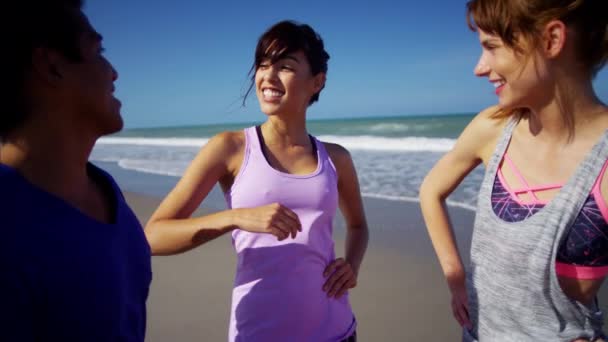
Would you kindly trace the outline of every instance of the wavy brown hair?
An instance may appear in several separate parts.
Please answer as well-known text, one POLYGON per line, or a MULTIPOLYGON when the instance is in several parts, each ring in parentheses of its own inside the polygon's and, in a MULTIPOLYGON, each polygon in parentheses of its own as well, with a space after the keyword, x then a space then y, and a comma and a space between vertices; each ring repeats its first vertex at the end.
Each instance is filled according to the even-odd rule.
MULTIPOLYGON (((608 60, 608 0, 470 0, 466 6, 466 13, 467 23, 470 29, 475 32, 479 29, 487 33, 500 37, 506 46, 510 48, 520 55, 524 55, 531 48, 538 46, 544 26, 552 20, 560 20, 569 28, 573 29, 576 53, 581 65, 591 78, 595 77, 598 71, 602 69, 608 60)), ((496 117, 505 117, 520 111, 515 109, 496 112, 496 117)))

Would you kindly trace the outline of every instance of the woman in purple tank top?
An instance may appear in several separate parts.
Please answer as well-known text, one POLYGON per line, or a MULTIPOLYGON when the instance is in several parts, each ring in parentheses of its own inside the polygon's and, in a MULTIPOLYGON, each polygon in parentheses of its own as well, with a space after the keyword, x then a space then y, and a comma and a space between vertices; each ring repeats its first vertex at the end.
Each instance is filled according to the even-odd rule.
POLYGON ((201 150, 179 182, 152 216, 146 227, 146 233, 154 255, 169 255, 185 252, 230 231, 237 256, 237 267, 233 290, 228 341, 356 341, 356 321, 348 300, 348 290, 356 286, 358 272, 367 246, 368 231, 356 173, 349 152, 339 145, 322 142, 306 132, 306 109, 316 101, 325 85, 328 55, 318 34, 310 26, 284 20, 273 26, 259 38, 252 68, 252 83, 248 93, 254 89, 267 120, 261 125, 238 132, 224 132, 212 138, 201 150), (218 181, 224 192, 229 210, 194 218, 190 217, 218 181), (338 206, 345 218, 347 234, 344 258, 335 258, 332 234, 332 223, 338 206))
POLYGON ((431 239, 452 294, 452 311, 463 330, 464 341, 598 341, 604 339, 602 329, 603 318, 595 297, 608 273, 608 177, 605 171, 608 164, 608 107, 599 100, 593 88, 593 78, 608 60, 608 15, 608 0, 470 0, 467 4, 467 17, 470 29, 478 33, 482 53, 474 73, 489 80, 496 94, 498 104, 483 111, 464 130, 453 148, 433 168, 425 178, 420 191, 421 206, 431 239), (470 260, 466 273, 454 240, 452 228, 444 206, 445 200, 467 174, 483 162, 486 173, 480 188, 471 245, 470 260))

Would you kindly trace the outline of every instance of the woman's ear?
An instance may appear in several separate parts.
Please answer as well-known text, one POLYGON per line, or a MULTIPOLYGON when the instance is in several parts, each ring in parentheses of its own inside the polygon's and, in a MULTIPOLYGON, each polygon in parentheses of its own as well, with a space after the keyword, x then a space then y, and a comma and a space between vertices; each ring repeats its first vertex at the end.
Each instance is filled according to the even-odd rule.
POLYGON ((554 58, 558 56, 563 50, 567 40, 568 32, 566 25, 562 21, 558 20, 553 20, 546 24, 542 36, 542 49, 544 54, 549 58, 554 58))

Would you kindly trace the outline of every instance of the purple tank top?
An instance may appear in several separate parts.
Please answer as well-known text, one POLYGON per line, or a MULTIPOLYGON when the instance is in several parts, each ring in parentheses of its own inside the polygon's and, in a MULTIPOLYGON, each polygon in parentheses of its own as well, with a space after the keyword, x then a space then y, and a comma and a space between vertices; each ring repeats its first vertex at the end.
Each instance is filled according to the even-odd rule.
POLYGON ((290 237, 282 241, 270 234, 252 233, 238 229, 232 232, 233 244, 237 254, 237 267, 233 291, 229 332, 229 341, 294 341, 340 341, 354 333, 356 322, 346 294, 339 299, 329 298, 322 289, 325 279, 323 272, 329 263, 335 259, 332 224, 338 205, 337 176, 335 169, 322 143, 313 138, 317 151, 318 167, 313 173, 305 175, 294 175, 281 172, 269 165, 262 151, 255 126, 245 129, 246 144, 243 162, 232 187, 225 195, 229 208, 249 208, 278 202, 294 211, 301 221, 302 229, 294 240, 290 237))

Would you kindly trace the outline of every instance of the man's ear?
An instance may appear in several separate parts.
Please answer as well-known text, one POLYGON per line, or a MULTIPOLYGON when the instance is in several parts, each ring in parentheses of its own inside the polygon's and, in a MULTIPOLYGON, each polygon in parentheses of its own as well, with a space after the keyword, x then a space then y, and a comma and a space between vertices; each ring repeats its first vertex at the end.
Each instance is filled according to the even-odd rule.
POLYGON ((560 20, 553 20, 545 25, 542 36, 542 50, 546 57, 550 58, 554 58, 558 56, 563 50, 566 43, 568 37, 568 33, 566 25, 560 20))
POLYGON ((314 76, 314 92, 315 94, 319 92, 324 88, 326 80, 326 74, 323 72, 321 72, 314 76))
POLYGON ((52 49, 41 47, 39 47, 34 49, 32 56, 32 70, 35 77, 52 86, 56 85, 64 76, 64 72, 65 58, 58 52, 52 49))

